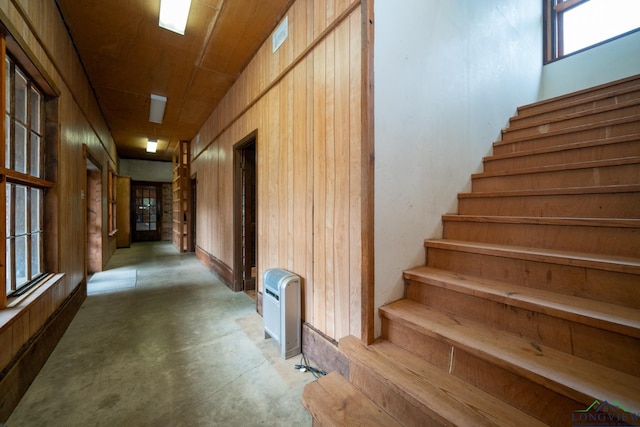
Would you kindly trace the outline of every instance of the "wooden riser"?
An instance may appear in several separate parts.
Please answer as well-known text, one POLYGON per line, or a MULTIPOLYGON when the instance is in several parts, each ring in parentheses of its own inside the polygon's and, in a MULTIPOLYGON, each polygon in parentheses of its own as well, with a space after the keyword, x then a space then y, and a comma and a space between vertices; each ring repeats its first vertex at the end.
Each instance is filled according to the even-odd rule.
POLYGON ((504 402, 470 385, 415 356, 387 342, 383 342, 368 346, 364 346, 351 336, 340 340, 339 347, 348 355, 351 362, 350 371, 350 381, 372 400, 376 402, 405 426, 510 426, 517 425, 542 426, 541 422, 510 406, 504 402))
POLYGON ((536 167, 566 164, 640 156, 640 134, 626 137, 601 141, 592 141, 565 146, 548 148, 527 152, 497 156, 485 157, 483 161, 483 172, 492 173, 536 167))
POLYGON ((472 192, 488 192, 522 190, 533 190, 561 188, 571 188, 618 185, 632 185, 640 183, 640 164, 636 158, 625 159, 567 165, 563 168, 559 167, 539 168, 514 171, 508 174, 488 173, 473 174, 472 179, 472 192))
POLYGON ((596 219, 590 220, 555 218, 508 217, 444 216, 443 221, 443 237, 447 239, 529 247, 568 251, 578 251, 629 257, 640 257, 640 220, 614 220, 596 219))
POLYGON ((523 112, 511 118, 510 123, 511 126, 519 126, 539 124, 541 122, 558 117, 575 115, 595 110, 608 108, 634 100, 640 99, 640 82, 635 82, 635 86, 628 87, 613 94, 609 93, 583 100, 578 100, 565 105, 547 105, 545 109, 536 113, 535 111, 523 112))
POLYGON ((401 325, 390 321, 383 317, 382 322, 382 334, 384 339, 403 349, 421 358, 432 359, 436 360, 435 365, 445 372, 493 396, 497 397, 524 412, 539 419, 548 425, 569 427, 573 425, 570 421, 570 414, 575 410, 584 408, 584 404, 560 394, 507 370, 465 352, 460 349, 401 325))
POLYGON ((625 117, 634 118, 637 120, 640 115, 640 107, 637 100, 628 101, 629 105, 613 109, 607 108, 602 111, 598 110, 581 114, 574 116, 562 117, 562 116, 532 125, 512 126, 502 131, 502 140, 505 141, 529 137, 535 137, 549 133, 578 127, 595 123, 608 121, 625 117))
POLYGON ((399 423, 358 390, 337 372, 332 372, 305 386, 302 398, 302 402, 312 416, 315 426, 346 426, 359 425, 387 427, 401 427, 399 423))
POLYGON ((631 77, 612 82, 595 87, 571 93, 530 104, 521 106, 517 110, 518 117, 525 117, 535 115, 568 107, 574 105, 584 104, 586 102, 598 102, 598 100, 604 99, 635 90, 640 86, 640 78, 636 76, 631 77))
POLYGON ((427 249, 426 264, 431 267, 492 280, 507 282, 517 285, 550 291, 640 309, 640 295, 638 291, 640 271, 640 260, 616 260, 602 257, 537 250, 513 247, 508 247, 441 240, 424 242, 427 249))
POLYGON ((586 218, 640 218, 640 185, 634 186, 621 186, 609 187, 609 192, 605 192, 607 187, 594 187, 583 189, 507 192, 458 194, 458 212, 462 215, 529 216, 539 216, 586 218))
POLYGON ((640 121, 636 118, 623 118, 601 123, 597 123, 559 131, 555 132, 551 132, 534 137, 521 138, 517 139, 513 138, 508 141, 498 141, 493 144, 493 154, 497 155, 527 151, 549 147, 556 147, 571 144, 581 143, 585 141, 602 140, 613 138, 640 134, 640 121))
MULTIPOLYGON (((448 289, 440 286, 433 286, 413 280, 407 280, 406 298, 437 310, 458 315, 485 325, 489 328, 505 331, 581 358, 636 376, 640 376, 640 366, 635 362, 640 350, 640 338, 607 331, 578 322, 566 319, 566 317, 573 317, 575 313, 560 313, 564 318, 549 315, 494 300, 448 289)), ((640 334, 640 329, 627 328, 612 323, 612 328, 631 330, 636 335, 640 334)), ((545 305, 540 305, 541 310, 545 309, 545 305)))
MULTIPOLYGON (((548 389, 577 402, 588 405, 595 399, 614 401, 627 408, 636 408, 639 404, 637 398, 640 394, 640 382, 638 377, 626 374, 553 349, 531 340, 486 327, 460 317, 432 310, 420 304, 407 300, 401 300, 380 308, 380 312, 384 322, 388 322, 385 329, 387 333, 394 328, 415 333, 413 341, 420 335, 435 339, 453 347, 454 359, 456 351, 461 351, 512 373, 527 381, 548 389)), ((382 337, 399 346, 403 346, 390 334, 382 337)), ((458 368, 461 361, 453 359, 449 369, 458 368)))

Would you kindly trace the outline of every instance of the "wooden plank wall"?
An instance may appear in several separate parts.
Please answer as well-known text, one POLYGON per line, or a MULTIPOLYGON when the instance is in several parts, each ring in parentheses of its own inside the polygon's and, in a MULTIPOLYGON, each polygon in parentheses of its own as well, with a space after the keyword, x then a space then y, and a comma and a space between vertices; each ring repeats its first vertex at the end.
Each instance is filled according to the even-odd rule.
POLYGON ((362 7, 359 0, 296 0, 288 11, 289 35, 283 45, 273 54, 270 36, 204 125, 192 144, 192 173, 197 174, 197 246, 233 268, 233 145, 257 129, 258 183, 258 289, 262 290, 262 275, 266 269, 276 267, 292 270, 303 278, 303 319, 334 339, 350 334, 361 337, 362 287, 362 119, 362 7))
MULTIPOLYGON (((86 161, 83 155, 83 145, 87 146, 106 174, 109 167, 117 171, 118 162, 116 149, 67 32, 62 22, 54 0, 31 1, 27 0, 0 0, 0 20, 25 51, 35 65, 58 94, 58 130, 59 138, 57 183, 52 191, 57 192, 57 236, 51 236, 57 239, 57 272, 66 274, 60 283, 47 289, 17 308, 0 311, 0 371, 4 368, 25 343, 45 324, 53 312, 78 286, 86 281, 85 268, 85 233, 86 213, 83 207, 83 196, 86 192, 86 161)), ((111 253, 115 248, 115 237, 108 237, 108 230, 104 226, 103 235, 104 251, 111 253)), ((102 195, 107 196, 107 180, 103 179, 102 195)), ((103 209, 103 224, 107 224, 107 211, 103 209)))

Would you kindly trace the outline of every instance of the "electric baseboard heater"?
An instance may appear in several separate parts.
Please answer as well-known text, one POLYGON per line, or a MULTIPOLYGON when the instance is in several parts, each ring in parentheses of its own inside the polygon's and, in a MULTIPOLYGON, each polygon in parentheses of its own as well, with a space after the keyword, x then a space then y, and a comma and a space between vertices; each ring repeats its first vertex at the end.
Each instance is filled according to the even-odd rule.
POLYGON ((301 302, 300 277, 284 269, 274 268, 266 270, 263 276, 263 318, 265 339, 270 337, 278 344, 282 358, 287 359, 301 353, 301 302))

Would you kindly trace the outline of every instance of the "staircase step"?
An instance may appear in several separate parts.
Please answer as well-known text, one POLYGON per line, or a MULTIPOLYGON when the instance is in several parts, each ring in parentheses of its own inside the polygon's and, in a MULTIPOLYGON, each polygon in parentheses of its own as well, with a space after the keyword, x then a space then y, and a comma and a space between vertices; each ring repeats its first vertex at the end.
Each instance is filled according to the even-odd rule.
POLYGON ((640 134, 640 122, 637 116, 625 117, 563 129, 533 136, 521 137, 519 138, 511 137, 493 143, 493 153, 496 155, 525 151, 547 147, 559 146, 578 143, 585 141, 600 140, 624 136, 640 134))
POLYGON ((566 188, 619 185, 631 185, 640 183, 640 156, 626 158, 584 162, 561 165, 541 166, 504 172, 478 173, 472 175, 472 190, 482 192, 517 190, 530 190, 556 188, 566 188))
POLYGON ((593 140, 558 146, 546 147, 525 151, 488 156, 483 159, 483 169, 485 173, 500 172, 535 167, 593 161, 640 156, 640 135, 627 135, 619 137, 593 140))
POLYGON ((458 195, 458 212, 462 215, 527 216, 540 216, 587 218, 640 218, 640 184, 632 185, 606 186, 556 189, 463 193, 458 195))
MULTIPOLYGON (((409 300, 401 300, 380 308, 384 321, 400 324, 422 335, 434 338, 453 347, 452 354, 457 349, 498 367, 514 373, 525 379, 588 406, 596 399, 602 401, 615 401, 628 410, 635 412, 640 409, 640 383, 639 378, 568 354, 534 342, 500 331, 489 329, 464 318, 431 310, 423 305, 409 300)), ((452 365, 456 365, 456 360, 452 360, 452 365)))
POLYGON ((429 267, 419 267, 405 272, 405 298, 443 312, 450 313, 481 323, 491 328, 496 328, 593 362, 640 377, 640 366, 636 362, 640 349, 640 310, 562 294, 550 291, 514 285, 504 282, 484 279, 429 267))
POLYGON ((640 259, 570 251, 563 251, 475 242, 469 242, 444 239, 440 240, 424 240, 427 251, 426 262, 428 266, 483 278, 508 282, 517 285, 552 291, 564 294, 640 309, 640 259))
POLYGON ((640 310, 599 301, 576 297, 539 289, 515 285, 508 283, 484 279, 425 266, 421 266, 404 272, 403 276, 405 279, 453 290, 457 292, 472 295, 515 307, 523 308, 529 310, 587 325, 640 339, 640 310))
POLYGON ((600 100, 619 96, 629 92, 637 90, 640 85, 640 77, 636 75, 590 88, 555 97, 521 106, 517 110, 518 117, 526 117, 540 114, 586 103, 587 102, 597 102, 600 100))
POLYGON ((505 426, 521 425, 540 426, 545 424, 514 408, 503 401, 492 396, 447 373, 388 342, 382 342, 366 346, 354 337, 345 337, 340 340, 338 347, 348 355, 351 363, 351 381, 374 401, 378 402, 403 425, 410 426, 432 425, 505 426))
POLYGON ((524 246, 569 251, 581 251, 631 257, 640 257, 640 219, 583 218, 530 217, 454 215, 443 215, 443 238, 448 239, 508 245, 524 246))
POLYGON ((640 81, 634 81, 632 84, 612 91, 610 90, 561 102, 557 101, 547 103, 543 102, 538 105, 519 107, 517 113, 511 120, 511 124, 532 123, 536 123, 546 119, 561 116, 579 114, 604 107, 618 105, 627 101, 640 98, 640 81))
POLYGON ((602 107, 594 110, 571 114, 561 115, 543 120, 532 124, 512 123, 509 127, 502 130, 502 140, 507 141, 511 139, 516 139, 524 137, 534 137, 552 132, 608 121, 624 117, 634 117, 638 118, 640 115, 640 107, 638 99, 633 99, 617 105, 602 107))
POLYGON ((332 372, 305 386, 302 397, 302 401, 314 420, 314 425, 318 424, 322 426, 352 426, 356 425, 369 426, 397 426, 401 425, 344 378, 338 372, 332 372))

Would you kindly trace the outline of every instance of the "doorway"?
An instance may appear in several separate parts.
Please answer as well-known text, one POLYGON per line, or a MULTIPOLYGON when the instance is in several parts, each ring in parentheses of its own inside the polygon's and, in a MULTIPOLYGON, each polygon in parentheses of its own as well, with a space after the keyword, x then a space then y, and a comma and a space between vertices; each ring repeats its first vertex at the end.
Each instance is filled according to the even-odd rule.
POLYGON ((132 240, 135 242, 152 241, 161 241, 161 231, 162 194, 162 189, 161 185, 152 183, 132 182, 131 187, 132 200, 131 201, 132 240))
POLYGON ((190 229, 189 252, 195 252, 196 248, 196 211, 197 181, 197 177, 193 176, 190 181, 190 190, 191 194, 190 203, 191 220, 190 225, 190 229))
POLYGON ((98 272, 103 271, 102 236, 102 171, 96 162, 90 157, 85 148, 86 168, 86 183, 85 200, 86 222, 86 270, 88 275, 98 272))
POLYGON ((243 291, 255 298, 257 267, 257 165, 256 132, 253 133, 238 143, 234 145, 234 286, 234 290, 243 291))

